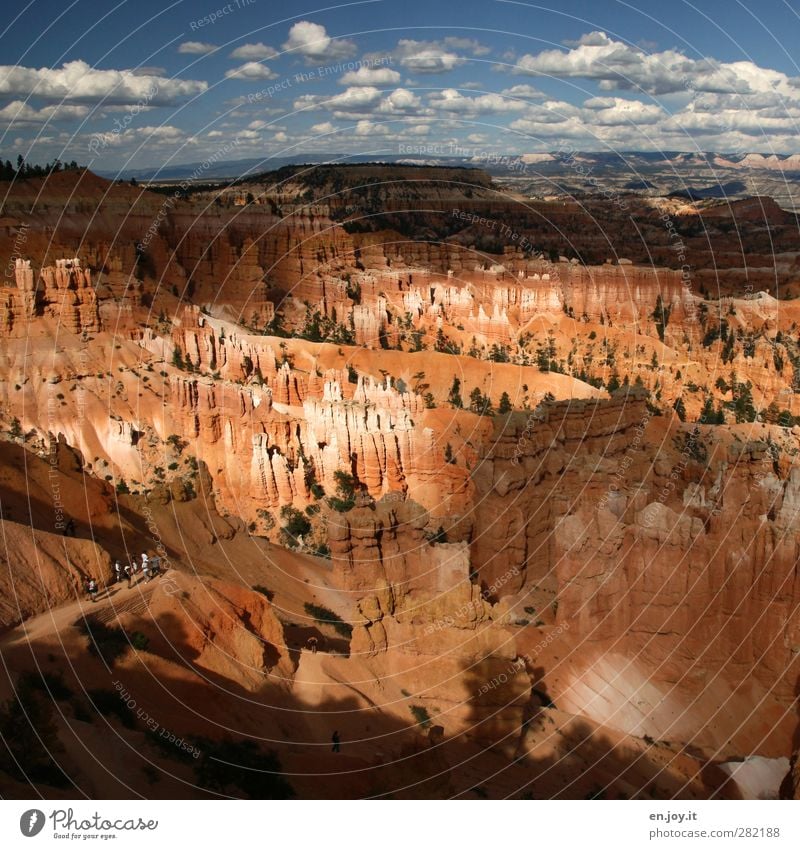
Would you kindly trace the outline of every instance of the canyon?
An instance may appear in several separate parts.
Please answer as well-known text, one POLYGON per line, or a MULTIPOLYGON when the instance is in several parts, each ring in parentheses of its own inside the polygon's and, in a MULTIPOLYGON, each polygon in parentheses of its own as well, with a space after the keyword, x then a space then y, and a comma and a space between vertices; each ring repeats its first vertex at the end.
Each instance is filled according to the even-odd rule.
POLYGON ((8 185, 0 218, 0 443, 2 699, 9 724, 21 708, 36 706, 48 735, 33 746, 39 773, 21 774, 11 758, 0 756, 0 788, 5 796, 186 798, 224 796, 331 798, 798 798, 798 654, 800 650, 800 470, 800 316, 795 218, 765 198, 715 203, 635 197, 579 203, 532 201, 473 169, 362 165, 293 167, 211 189, 113 183, 80 169, 8 185), (143 552, 162 558, 162 576, 111 585, 112 564, 143 552), (259 780, 214 767, 222 759, 250 766, 259 780), (88 577, 101 583, 98 602, 84 598, 88 577), (118 739, 112 756, 102 748, 109 731, 118 739), (333 731, 342 737, 342 752, 330 751, 333 731))

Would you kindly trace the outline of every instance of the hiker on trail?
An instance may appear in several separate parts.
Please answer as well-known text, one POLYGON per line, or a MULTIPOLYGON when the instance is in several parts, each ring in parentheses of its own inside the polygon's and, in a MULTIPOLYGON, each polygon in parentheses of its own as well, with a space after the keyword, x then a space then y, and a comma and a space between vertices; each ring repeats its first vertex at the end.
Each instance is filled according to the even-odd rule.
POLYGON ((161 558, 157 556, 150 559, 150 571, 151 579, 159 574, 161 565, 161 558))
POLYGON ((148 583, 150 579, 150 565, 148 557, 146 553, 142 553, 142 562, 141 567, 143 575, 148 583))
POLYGON ((131 588, 133 585, 133 581, 134 565, 133 561, 129 561, 125 568, 125 574, 127 575, 128 583, 128 588, 131 588))
POLYGON ((118 560, 116 560, 114 566, 115 579, 114 583, 119 583, 122 579, 123 570, 122 566, 118 560))
POLYGON ((93 604, 94 602, 95 604, 98 590, 97 584, 95 579, 91 578, 86 582, 86 591, 93 604))
POLYGON ((75 523, 73 518, 69 518, 69 519, 64 525, 62 531, 62 536, 76 536, 76 528, 75 523))
POLYGON ((307 646, 314 655, 317 651, 318 641, 315 636, 311 636, 307 641, 307 646))
POLYGON ((338 730, 334 731, 331 739, 332 741, 332 752, 336 753, 340 753, 340 738, 338 730))

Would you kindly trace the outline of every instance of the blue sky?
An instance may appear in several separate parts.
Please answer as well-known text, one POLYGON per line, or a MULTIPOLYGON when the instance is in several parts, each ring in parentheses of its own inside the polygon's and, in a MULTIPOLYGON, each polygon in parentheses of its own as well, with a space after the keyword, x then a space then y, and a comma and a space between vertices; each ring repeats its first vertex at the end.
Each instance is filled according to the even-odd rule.
POLYGON ((328 5, 242 0, 227 2, 65 2, 13 0, 0 27, 0 156, 14 158, 19 152, 36 161, 73 158, 101 170, 220 159, 295 157, 317 153, 427 156, 456 150, 477 155, 533 154, 568 146, 586 150, 713 150, 739 156, 748 152, 796 153, 800 110, 800 69, 793 58, 800 39, 800 18, 795 4, 774 0, 671 2, 559 2, 557 10, 533 3, 466 0, 399 0, 328 5))

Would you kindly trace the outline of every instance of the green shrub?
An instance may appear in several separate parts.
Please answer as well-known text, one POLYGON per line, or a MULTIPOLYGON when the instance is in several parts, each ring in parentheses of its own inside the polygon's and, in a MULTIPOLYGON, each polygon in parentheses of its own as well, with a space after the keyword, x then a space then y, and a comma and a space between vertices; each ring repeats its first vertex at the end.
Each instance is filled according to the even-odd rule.
POLYGON ((32 686, 29 679, 23 676, 17 684, 15 697, 0 706, 0 739, 3 743, 0 747, 0 771, 25 785, 40 784, 55 787, 68 787, 71 779, 57 761, 63 750, 53 718, 52 699, 48 696, 44 696, 38 686, 32 686))
POLYGON ((446 532, 442 525, 440 525, 436 532, 431 536, 430 541, 432 544, 443 543, 447 543, 448 540, 446 532))
POLYGON ((122 698, 118 692, 112 690, 92 689, 87 692, 90 702, 97 712, 105 716, 116 716, 124 727, 131 729, 136 725, 135 715, 122 698))
POLYGON ((263 753, 253 741, 215 741, 202 738, 191 741, 202 753, 196 768, 196 777, 200 786, 214 791, 231 795, 237 790, 252 799, 289 799, 295 795, 291 786, 282 774, 280 762, 273 752, 263 753))
POLYGON ((108 665, 112 665, 118 659, 129 649, 129 642, 121 628, 113 628, 96 621, 84 620, 80 624, 79 628, 89 639, 89 652, 99 658, 108 665))
POLYGON ((281 532, 281 537, 286 544, 291 547, 298 545, 299 541, 299 537, 304 536, 309 533, 311 529, 311 525, 307 517, 299 510, 289 505, 284 505, 281 509, 280 515, 284 522, 281 532))
POLYGON ((428 728, 432 724, 430 715, 428 711, 424 706, 416 705, 411 705, 410 710, 417 725, 421 726, 423 728, 428 728))
POLYGON ((306 614, 319 623, 331 625, 336 632, 341 636, 349 639, 352 634, 352 626, 344 621, 335 613, 326 607, 312 603, 305 602, 304 607, 306 614))
POLYGON ((133 649, 139 651, 146 651, 149 645, 149 638, 143 632, 135 631, 130 634, 130 644, 133 649))
POLYGON ((338 512, 347 512, 355 506, 355 501, 356 481, 353 475, 338 469, 334 474, 337 490, 336 495, 328 498, 328 505, 338 512))
POLYGON ((25 686, 43 693, 50 697, 51 700, 62 701, 73 698, 73 692, 64 682, 63 677, 61 673, 39 672, 32 672, 24 673, 20 678, 20 685, 25 686))

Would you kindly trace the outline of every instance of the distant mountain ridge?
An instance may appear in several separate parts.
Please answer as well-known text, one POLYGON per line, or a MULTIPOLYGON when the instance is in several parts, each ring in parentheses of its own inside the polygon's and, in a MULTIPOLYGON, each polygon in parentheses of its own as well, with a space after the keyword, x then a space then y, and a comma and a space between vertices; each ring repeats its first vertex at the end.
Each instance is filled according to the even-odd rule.
POLYGON ((609 152, 557 151, 507 155, 476 151, 468 156, 426 155, 423 144, 418 155, 401 154, 373 155, 314 154, 285 157, 268 157, 217 161, 204 168, 205 162, 191 162, 157 168, 125 169, 121 171, 96 171, 100 175, 110 179, 177 180, 190 178, 202 168, 202 180, 230 179, 266 171, 273 171, 288 165, 383 162, 390 164, 415 164, 448 167, 479 166, 493 174, 568 166, 572 162, 604 169, 625 168, 631 171, 670 164, 681 167, 707 167, 738 170, 749 169, 800 175, 800 154, 767 154, 757 153, 729 154, 722 152, 632 151, 609 152))

